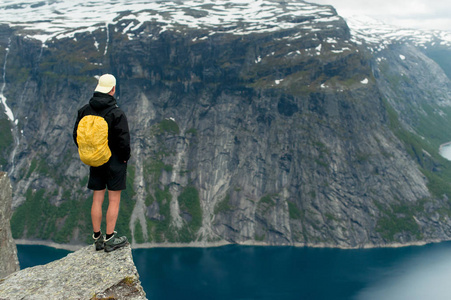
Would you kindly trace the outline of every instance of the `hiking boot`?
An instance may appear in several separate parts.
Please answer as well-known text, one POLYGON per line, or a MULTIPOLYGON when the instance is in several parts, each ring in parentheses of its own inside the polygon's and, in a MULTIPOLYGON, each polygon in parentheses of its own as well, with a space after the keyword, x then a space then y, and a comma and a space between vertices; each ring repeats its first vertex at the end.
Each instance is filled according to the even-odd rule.
POLYGON ((104 247, 104 251, 106 252, 110 252, 122 247, 123 247, 128 244, 127 236, 117 237, 117 233, 115 230, 114 233, 112 237, 106 240, 105 239, 104 247))
POLYGON ((95 247, 96 251, 103 250, 104 248, 104 244, 105 240, 103 235, 102 234, 97 238, 94 237, 94 233, 93 236, 92 236, 95 241, 95 247))

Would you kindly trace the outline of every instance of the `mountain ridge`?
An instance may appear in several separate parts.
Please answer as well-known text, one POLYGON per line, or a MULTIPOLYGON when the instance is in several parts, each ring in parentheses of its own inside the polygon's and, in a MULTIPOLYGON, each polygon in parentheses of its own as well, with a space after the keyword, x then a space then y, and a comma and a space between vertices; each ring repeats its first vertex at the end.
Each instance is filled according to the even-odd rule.
MULTIPOLYGON (((245 34, 269 31, 272 27, 276 30, 291 28, 298 24, 311 25, 316 22, 327 22, 336 21, 341 18, 333 7, 329 5, 322 5, 301 1, 273 1, 269 0, 249 1, 179 1, 171 2, 115 1, 106 5, 100 1, 78 1, 76 6, 67 4, 63 1, 57 2, 41 2, 34 4, 18 0, 12 0, 0 5, 0 20, 14 28, 20 28, 25 35, 45 42, 55 38, 73 37, 76 32, 89 32, 100 27, 101 23, 114 25, 123 21, 132 21, 121 30, 133 39, 133 31, 137 30, 143 23, 151 21, 163 24, 162 30, 178 30, 175 25, 183 26, 196 29, 214 29, 210 34, 216 31, 237 34, 245 34), (14 17, 15 14, 22 14, 21 21, 14 17), (239 26, 240 22, 245 30, 240 32, 239 26), (260 27, 255 26, 260 23, 260 27)), ((412 29, 393 26, 366 16, 354 15, 345 18, 351 29, 355 38, 362 39, 369 43, 378 44, 390 41, 398 41, 407 40, 422 46, 435 40, 448 46, 451 42, 451 33, 447 31, 412 29)))

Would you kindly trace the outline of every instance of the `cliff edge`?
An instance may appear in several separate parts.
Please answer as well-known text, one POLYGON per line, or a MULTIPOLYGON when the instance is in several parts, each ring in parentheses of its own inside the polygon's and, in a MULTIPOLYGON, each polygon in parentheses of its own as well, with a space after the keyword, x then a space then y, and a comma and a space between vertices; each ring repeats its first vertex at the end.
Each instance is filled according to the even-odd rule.
POLYGON ((11 233, 10 222, 12 214, 11 206, 12 202, 12 191, 9 179, 6 173, 0 171, 0 279, 20 269, 17 255, 17 249, 11 233))
POLYGON ((0 281, 0 299, 137 299, 146 299, 145 293, 141 285, 136 267, 133 261, 130 246, 108 253, 101 251, 95 251, 94 247, 90 245, 68 255, 64 258, 47 264, 24 269, 8 276, 0 281))

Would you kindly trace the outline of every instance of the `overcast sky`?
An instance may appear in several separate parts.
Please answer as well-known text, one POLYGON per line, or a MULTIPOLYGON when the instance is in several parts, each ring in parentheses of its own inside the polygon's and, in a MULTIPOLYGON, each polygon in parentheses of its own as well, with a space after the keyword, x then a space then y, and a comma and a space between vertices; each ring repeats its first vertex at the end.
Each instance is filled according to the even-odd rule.
POLYGON ((344 17, 351 15, 359 15, 363 14, 385 22, 385 23, 397 25, 403 27, 429 29, 437 29, 451 31, 451 0, 374 0, 370 1, 354 0, 308 0, 308 2, 323 4, 328 4, 334 6, 339 14, 344 17))

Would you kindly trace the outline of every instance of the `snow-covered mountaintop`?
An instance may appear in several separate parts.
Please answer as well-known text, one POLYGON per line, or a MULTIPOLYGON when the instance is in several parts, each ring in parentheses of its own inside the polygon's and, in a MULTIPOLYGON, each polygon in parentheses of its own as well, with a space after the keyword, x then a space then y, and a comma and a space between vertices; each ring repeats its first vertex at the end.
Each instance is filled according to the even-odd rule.
MULTIPOLYGON (((23 33, 44 42, 54 37, 60 38, 70 36, 77 32, 90 31, 126 20, 134 20, 121 31, 133 38, 133 31, 139 28, 143 23, 148 21, 160 24, 162 30, 181 30, 185 28, 203 28, 213 33, 218 31, 242 35, 258 32, 264 32, 292 28, 296 26, 305 30, 315 31, 320 30, 318 24, 328 23, 327 26, 334 27, 332 22, 342 20, 331 7, 313 4, 298 0, 185 0, 180 1, 118 0, 107 1, 93 0, 49 0, 45 1, 17 0, 3 0, 0 4, 0 23, 6 23, 13 27, 23 29, 23 33)), ((345 18, 351 30, 354 41, 359 42, 364 41, 373 45, 375 49, 382 48, 387 44, 397 41, 409 41, 421 46, 426 46, 431 43, 437 43, 451 46, 451 32, 405 29, 399 28, 362 16, 345 18)))
POLYGON ((356 41, 363 40, 368 43, 376 46, 376 48, 383 48, 385 44, 396 42, 411 42, 418 46, 427 47, 431 45, 438 44, 445 45, 449 47, 451 46, 451 32, 435 30, 425 30, 401 28, 391 25, 386 24, 380 21, 364 16, 350 16, 345 18, 347 23, 351 30, 352 35, 356 41))
POLYGON ((212 29, 237 34, 271 31, 289 28, 302 24, 314 30, 316 24, 320 22, 329 22, 340 19, 330 6, 321 6, 300 1, 289 1, 279 2, 272 0, 191 0, 176 2, 171 1, 115 0, 111 1, 89 0, 60 0, 42 1, 4 0, 0 7, 0 23, 7 23, 14 27, 22 27, 27 34, 43 41, 55 37, 61 37, 73 34, 73 30, 82 31, 92 30, 107 24, 114 24, 123 20, 132 19, 136 21, 122 31, 126 33, 131 32, 147 21, 157 22, 162 26, 162 30, 177 30, 183 27, 212 29))

